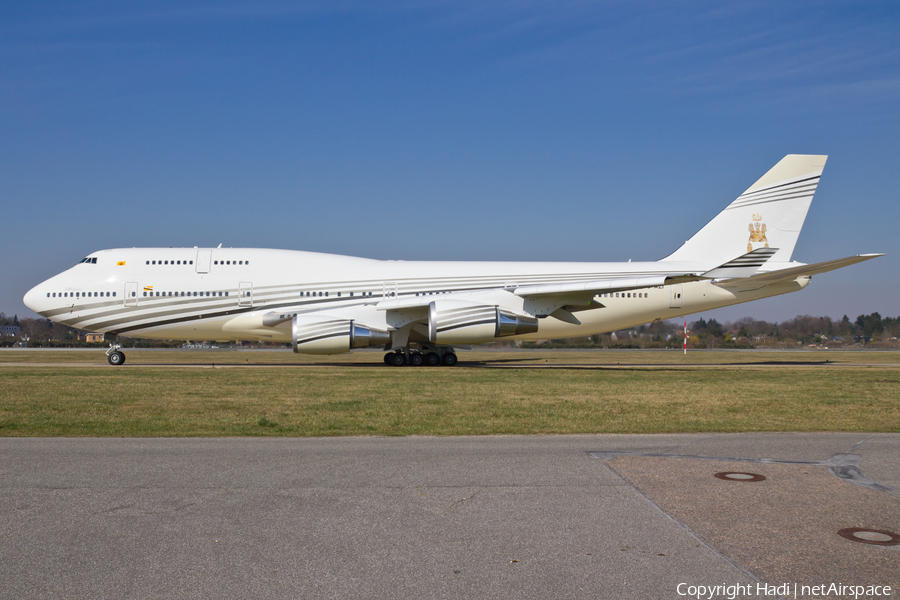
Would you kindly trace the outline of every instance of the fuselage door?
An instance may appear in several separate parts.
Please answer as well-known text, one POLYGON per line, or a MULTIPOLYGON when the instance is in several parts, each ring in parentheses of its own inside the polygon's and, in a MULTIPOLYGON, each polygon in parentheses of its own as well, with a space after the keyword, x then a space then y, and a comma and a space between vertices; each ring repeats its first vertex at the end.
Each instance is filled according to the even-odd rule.
POLYGON ((383 287, 383 297, 386 298, 397 297, 398 286, 397 282, 384 282, 383 287))
POLYGON ((124 306, 137 306, 138 302, 138 286, 137 282, 125 282, 124 306))
POLYGON ((252 282, 240 282, 239 287, 239 306, 253 307, 253 295, 252 282))
POLYGON ((212 250, 198 250, 195 264, 197 273, 208 273, 210 269, 211 259, 212 250))
POLYGON ((670 286, 670 308, 681 308, 683 303, 683 284, 676 284, 670 286))

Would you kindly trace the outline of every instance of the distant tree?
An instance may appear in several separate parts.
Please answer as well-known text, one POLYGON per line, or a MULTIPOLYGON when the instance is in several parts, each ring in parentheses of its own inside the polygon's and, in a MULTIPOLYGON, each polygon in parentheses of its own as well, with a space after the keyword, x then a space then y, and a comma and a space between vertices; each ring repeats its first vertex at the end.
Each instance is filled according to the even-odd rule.
POLYGON ((837 334, 845 337, 849 337, 853 335, 853 325, 846 314, 845 314, 838 325, 836 332, 837 334))
POLYGON ((858 332, 866 338, 871 339, 882 332, 884 328, 880 314, 878 312, 874 312, 869 315, 859 315, 855 323, 858 329, 858 332))
POLYGON ((701 331, 705 331, 708 325, 706 321, 702 317, 697 321, 690 323, 690 330, 699 332, 701 331))
POLYGON ((898 337, 898 318, 886 317, 882 319, 882 323, 884 328, 884 332, 887 337, 898 337))
POLYGON ((722 325, 714 319, 710 319, 707 325, 707 334, 712 337, 719 338, 724 338, 724 333, 722 325))

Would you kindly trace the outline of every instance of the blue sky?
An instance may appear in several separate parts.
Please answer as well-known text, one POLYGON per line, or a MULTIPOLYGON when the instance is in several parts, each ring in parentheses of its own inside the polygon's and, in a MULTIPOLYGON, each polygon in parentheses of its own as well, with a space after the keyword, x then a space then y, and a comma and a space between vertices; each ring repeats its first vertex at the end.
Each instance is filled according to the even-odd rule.
POLYGON ((20 302, 27 289, 101 248, 143 246, 276 247, 409 260, 655 260, 675 249, 787 153, 829 154, 830 158, 793 257, 812 263, 864 252, 886 252, 889 256, 815 278, 804 292, 704 314, 723 320, 749 316, 771 320, 813 315, 900 314, 900 250, 896 177, 900 152, 900 6, 895 2, 495 2, 416 2, 6 2, 0 8, 0 192, 5 224, 0 249, 7 258, 0 296, 0 312, 33 316, 20 302))

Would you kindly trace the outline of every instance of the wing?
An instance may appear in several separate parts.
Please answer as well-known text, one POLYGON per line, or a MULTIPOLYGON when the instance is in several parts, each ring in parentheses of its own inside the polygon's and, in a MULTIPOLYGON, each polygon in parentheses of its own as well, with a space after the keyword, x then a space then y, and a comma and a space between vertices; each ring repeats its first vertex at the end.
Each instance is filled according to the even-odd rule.
POLYGON ((581 323, 573 313, 594 308, 602 308, 603 304, 595 299, 598 295, 657 287, 670 284, 702 280, 702 275, 690 273, 670 273, 672 274, 637 277, 612 277, 588 281, 566 282, 549 284, 520 286, 470 292, 461 292, 390 299, 378 302, 376 308, 395 317, 402 316, 404 320, 427 322, 431 303, 458 302, 476 306, 494 306, 502 311, 541 318, 549 316, 577 325, 581 323))

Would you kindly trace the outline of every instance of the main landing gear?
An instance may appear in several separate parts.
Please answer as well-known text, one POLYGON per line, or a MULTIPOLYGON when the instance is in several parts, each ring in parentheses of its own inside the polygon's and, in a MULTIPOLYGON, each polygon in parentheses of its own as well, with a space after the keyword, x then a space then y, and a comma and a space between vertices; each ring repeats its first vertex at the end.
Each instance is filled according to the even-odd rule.
POLYGON ((424 352, 419 350, 413 350, 408 347, 384 354, 384 363, 393 366, 441 366, 453 366, 457 364, 458 359, 455 353, 452 349, 439 348, 427 348, 424 352))
POLYGON ((106 352, 108 359, 109 364, 115 366, 119 366, 125 363, 125 355, 118 349, 122 347, 115 343, 110 345, 110 348, 106 352))

